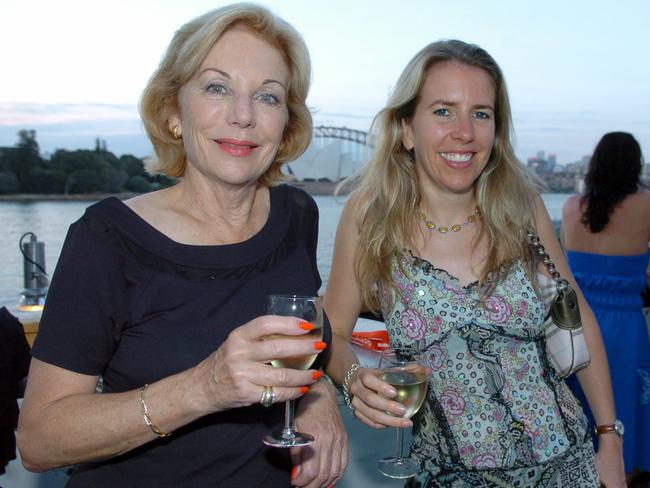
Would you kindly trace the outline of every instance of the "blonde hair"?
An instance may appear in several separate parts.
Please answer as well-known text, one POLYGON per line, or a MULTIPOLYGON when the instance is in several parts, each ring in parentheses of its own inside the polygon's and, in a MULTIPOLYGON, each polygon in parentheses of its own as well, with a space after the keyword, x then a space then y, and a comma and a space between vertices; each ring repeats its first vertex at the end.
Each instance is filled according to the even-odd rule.
POLYGON ((263 7, 246 3, 239 3, 210 11, 186 23, 175 34, 159 66, 147 84, 140 102, 140 110, 146 132, 153 145, 156 157, 148 165, 149 172, 160 173, 176 178, 185 174, 186 160, 182 139, 174 139, 170 131, 169 118, 171 113, 178 110, 178 95, 181 88, 196 74, 212 47, 226 31, 233 27, 243 26, 273 46, 281 53, 290 73, 287 104, 289 117, 280 146, 272 164, 260 180, 261 185, 269 186, 282 179, 281 166, 286 162, 298 158, 306 149, 311 141, 312 133, 312 118, 306 103, 311 77, 311 66, 308 50, 302 37, 292 26, 263 7))
POLYGON ((523 258, 529 261, 532 256, 526 240, 526 228, 533 224, 535 193, 514 153, 511 142, 512 134, 511 110, 503 74, 494 59, 481 47, 456 40, 443 40, 426 45, 405 67, 386 105, 374 119, 371 129, 375 142, 374 154, 355 182, 357 187, 353 195, 360 240, 356 258, 356 273, 361 286, 364 305, 374 312, 380 309, 378 289, 395 288, 391 276, 391 260, 393 255, 415 247, 415 225, 421 198, 415 167, 414 154, 402 145, 402 121, 410 121, 414 115, 420 92, 430 67, 439 62, 451 61, 483 69, 495 83, 495 141, 488 163, 474 185, 477 204, 482 213, 483 225, 474 245, 486 234, 488 245, 487 259, 479 280, 480 289, 489 295, 491 287, 484 288, 484 284, 494 284, 498 278, 507 272, 513 260, 523 258))

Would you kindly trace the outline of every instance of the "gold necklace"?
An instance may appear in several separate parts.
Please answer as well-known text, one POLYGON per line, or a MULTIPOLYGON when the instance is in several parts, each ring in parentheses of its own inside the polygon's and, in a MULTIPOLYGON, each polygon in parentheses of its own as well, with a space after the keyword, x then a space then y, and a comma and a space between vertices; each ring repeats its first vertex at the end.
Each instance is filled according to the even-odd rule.
POLYGON ((426 215, 421 211, 419 211, 419 220, 423 221, 425 225, 430 231, 437 230, 441 234, 446 234, 451 231, 455 233, 461 230, 471 223, 475 222, 477 218, 481 217, 480 209, 476 207, 473 214, 469 215, 466 220, 466 221, 461 224, 455 224, 448 226, 438 226, 434 223, 427 219, 426 215))

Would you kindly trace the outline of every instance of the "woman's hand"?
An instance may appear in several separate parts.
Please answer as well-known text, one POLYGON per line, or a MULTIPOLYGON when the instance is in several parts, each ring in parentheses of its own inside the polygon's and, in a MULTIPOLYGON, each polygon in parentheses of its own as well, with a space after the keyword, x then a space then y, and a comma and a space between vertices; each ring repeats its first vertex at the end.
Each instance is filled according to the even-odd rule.
POLYGON ((622 438, 615 434, 601 434, 598 439, 599 441, 599 448, 595 458, 596 467, 602 485, 608 488, 626 488, 626 482, 622 452, 622 438))
POLYGON ((402 404, 390 399, 396 396, 397 392, 391 385, 379 379, 374 369, 360 368, 352 377, 349 388, 352 395, 352 404, 355 416, 364 423, 373 428, 380 429, 387 427, 394 427, 407 428, 412 426, 412 421, 400 417, 405 414, 405 408, 402 404))
POLYGON ((292 474, 291 485, 307 488, 329 487, 340 479, 347 466, 348 460, 348 439, 338 407, 335 388, 323 380, 312 386, 308 395, 302 398, 298 404, 296 419, 298 430, 312 434, 315 438, 313 443, 304 447, 291 449, 291 456, 294 467, 292 474))
POLYGON ((315 382, 319 377, 315 370, 298 370, 283 368, 276 368, 268 364, 271 360, 319 353, 325 347, 325 343, 311 339, 296 340, 291 337, 305 334, 314 327, 309 323, 293 317, 273 316, 269 315, 257 318, 231 332, 227 340, 212 354, 198 365, 193 373, 198 376, 203 392, 201 396, 208 403, 204 407, 206 411, 218 411, 250 405, 259 402, 266 386, 272 386, 276 403, 298 398, 308 391, 307 387, 315 382))

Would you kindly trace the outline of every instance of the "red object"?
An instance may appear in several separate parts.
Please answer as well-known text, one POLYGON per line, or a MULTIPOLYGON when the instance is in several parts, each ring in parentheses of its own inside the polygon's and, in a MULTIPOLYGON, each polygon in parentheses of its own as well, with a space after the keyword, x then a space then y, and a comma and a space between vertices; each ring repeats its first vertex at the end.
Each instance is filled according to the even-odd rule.
POLYGON ((387 330, 375 330, 377 331, 359 332, 352 332, 351 343, 363 348, 378 351, 382 351, 389 347, 389 342, 387 330))

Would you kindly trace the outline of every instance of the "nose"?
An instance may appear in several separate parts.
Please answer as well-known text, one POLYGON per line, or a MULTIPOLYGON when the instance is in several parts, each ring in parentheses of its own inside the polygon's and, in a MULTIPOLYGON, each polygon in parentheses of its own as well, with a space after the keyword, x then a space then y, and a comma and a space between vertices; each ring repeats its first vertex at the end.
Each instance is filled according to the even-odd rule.
POLYGON ((244 95, 236 95, 231 101, 229 105, 228 122, 230 125, 237 126, 241 128, 249 128, 255 126, 255 114, 253 102, 250 98, 244 95))
POLYGON ((475 135, 474 126, 474 119, 469 115, 465 115, 461 114, 456 119, 453 133, 453 137, 457 140, 464 142, 469 142, 473 140, 475 135))

